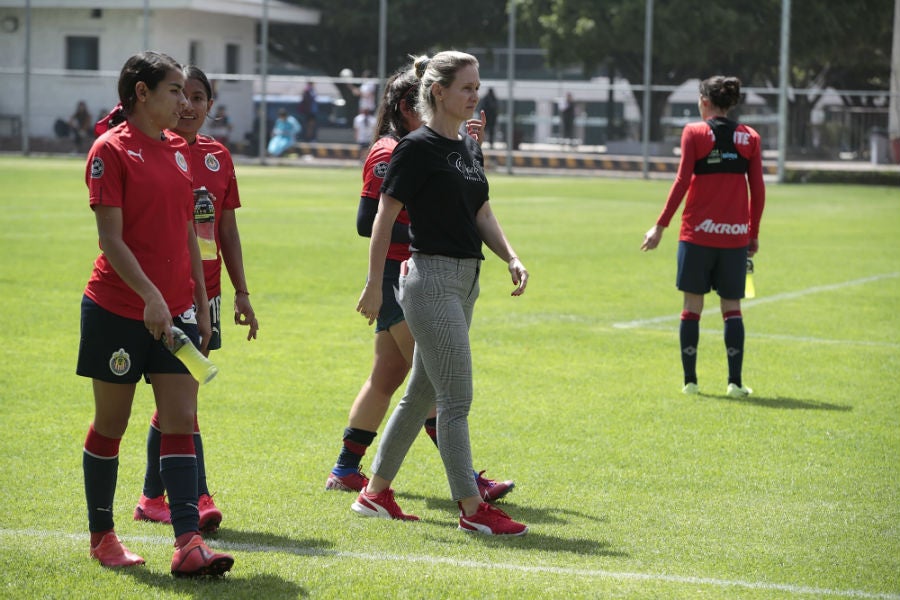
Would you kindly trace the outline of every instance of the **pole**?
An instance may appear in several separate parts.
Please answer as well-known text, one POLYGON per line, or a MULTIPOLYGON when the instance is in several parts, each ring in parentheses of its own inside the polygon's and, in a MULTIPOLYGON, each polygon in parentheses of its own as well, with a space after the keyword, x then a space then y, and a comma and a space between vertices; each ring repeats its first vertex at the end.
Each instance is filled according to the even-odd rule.
POLYGON ((787 99, 789 81, 788 77, 789 61, 790 31, 791 0, 782 0, 781 30, 779 72, 778 125, 777 182, 782 183, 785 179, 785 166, 787 142, 788 136, 787 99))
POLYGON ((24 101, 23 120, 21 124, 20 131, 22 138, 22 145, 23 155, 30 155, 30 108, 31 104, 30 97, 31 63, 31 4, 30 0, 26 0, 25 7, 25 44, 24 85, 24 101))
POLYGON ((507 102, 506 165, 508 174, 513 174, 513 162, 512 155, 514 135, 514 122, 515 118, 514 109, 515 52, 516 42, 516 33, 515 29, 516 17, 516 4, 517 0, 509 0, 508 49, 507 82, 507 102))
POLYGON ((266 104, 267 86, 268 48, 269 3, 268 0, 263 0, 263 12, 261 24, 260 43, 260 101, 258 109, 258 157, 261 164, 266 164, 265 155, 266 151, 267 123, 267 108, 266 104))
POLYGON ((651 109, 652 59, 653 13, 654 4, 653 0, 646 0, 645 21, 644 60, 644 84, 642 134, 642 143, 643 163, 642 172, 644 180, 649 177, 649 145, 651 109))
POLYGON ((387 31, 387 14, 388 0, 379 0, 379 37, 378 60, 378 77, 382 85, 386 78, 386 53, 387 31))
POLYGON ((144 0, 143 7, 143 50, 149 50, 149 27, 150 15, 149 0, 144 0))

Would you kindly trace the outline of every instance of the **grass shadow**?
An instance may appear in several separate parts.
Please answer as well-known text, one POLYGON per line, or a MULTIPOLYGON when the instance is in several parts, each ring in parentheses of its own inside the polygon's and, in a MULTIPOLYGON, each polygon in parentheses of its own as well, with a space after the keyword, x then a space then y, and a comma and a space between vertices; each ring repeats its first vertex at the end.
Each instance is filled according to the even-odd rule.
POLYGON ((256 574, 249 577, 244 577, 230 573, 223 577, 215 578, 175 578, 170 574, 151 571, 143 567, 123 569, 122 573, 132 577, 138 582, 155 588, 163 592, 170 592, 198 599, 258 598, 262 594, 267 597, 278 598, 309 598, 309 591, 302 586, 270 574, 256 574))
MULTIPOLYGON (((544 508, 538 508, 531 506, 521 506, 514 502, 510 495, 491 503, 507 512, 511 510, 516 512, 516 517, 520 517, 530 523, 554 523, 563 524, 568 523, 568 519, 564 518, 566 516, 579 518, 599 523, 609 522, 606 518, 596 516, 562 507, 544 508), (527 515, 527 519, 521 515, 527 515)), ((427 496, 413 493, 397 492, 397 497, 408 498, 424 502, 427 508, 434 510, 446 510, 454 514, 458 514, 458 508, 456 503, 449 499, 444 497, 427 496)))
POLYGON ((213 546, 227 550, 232 547, 235 551, 250 552, 281 552, 300 555, 321 555, 330 552, 334 545, 331 541, 320 539, 298 539, 276 534, 265 532, 247 531, 228 528, 220 531, 216 536, 210 539, 216 540, 213 546))
POLYGON ((849 412, 853 410, 853 406, 833 404, 819 401, 780 397, 751 396, 743 398, 735 398, 714 396, 715 399, 729 403, 751 405, 767 408, 789 410, 821 410, 826 411, 849 412))

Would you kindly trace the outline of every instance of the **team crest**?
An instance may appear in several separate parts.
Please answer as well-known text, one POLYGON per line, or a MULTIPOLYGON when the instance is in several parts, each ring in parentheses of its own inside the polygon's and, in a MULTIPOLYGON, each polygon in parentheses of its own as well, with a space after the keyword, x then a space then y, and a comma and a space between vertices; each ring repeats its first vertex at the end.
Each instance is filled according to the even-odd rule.
POLYGON ((205 157, 204 162, 209 171, 218 172, 220 169, 220 164, 218 160, 213 153, 207 153, 205 157))
POLYGON ((175 151, 175 159, 178 166, 183 172, 188 172, 188 164, 185 158, 180 151, 175 151))
POLYGON ((112 354, 109 362, 109 366, 112 373, 117 376, 123 376, 129 372, 132 364, 130 356, 123 348, 121 348, 112 354))
POLYGON ((387 172, 388 166, 388 162, 382 161, 374 166, 373 170, 373 174, 377 177, 383 179, 387 172))
POLYGON ((92 160, 91 164, 90 177, 93 179, 97 179, 101 178, 104 172, 104 165, 103 161, 99 156, 95 156, 92 160))

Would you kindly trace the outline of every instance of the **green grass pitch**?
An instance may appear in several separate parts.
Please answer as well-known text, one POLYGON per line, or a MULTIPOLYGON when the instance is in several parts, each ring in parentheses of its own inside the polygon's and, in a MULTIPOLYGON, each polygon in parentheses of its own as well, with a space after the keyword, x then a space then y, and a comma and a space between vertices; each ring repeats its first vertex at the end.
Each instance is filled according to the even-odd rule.
POLYGON ((677 226, 669 227, 658 250, 641 254, 639 244, 663 205, 669 181, 491 175, 493 208, 532 276, 525 296, 513 299, 505 265, 492 255, 485 264, 472 332, 476 395, 470 419, 475 467, 518 485, 499 505, 531 528, 522 539, 485 539, 456 531, 456 513, 437 452, 424 434, 418 439, 394 485, 402 508, 423 517, 417 524, 361 518, 350 510, 353 495, 324 491, 350 405, 371 366, 372 330, 354 310, 366 273, 367 240, 357 237, 354 223, 361 181, 358 170, 238 166, 243 207, 238 213, 250 290, 262 329, 253 343, 225 317, 219 376, 200 391, 200 413, 211 489, 226 518, 211 545, 235 554, 235 569, 222 581, 181 581, 170 577, 171 528, 130 518, 142 485, 145 432, 153 409, 150 389, 139 388, 121 451, 116 511, 118 534, 149 564, 126 571, 106 571, 89 559, 80 452, 93 410, 90 382, 75 375, 81 295, 98 248, 81 160, 0 157, 0 292, 4 304, 0 317, 0 597, 9 598, 782 598, 900 598, 900 190, 882 187, 769 185, 755 278, 758 298, 743 304, 747 335, 744 380, 756 393, 743 402, 725 398, 726 368, 718 304, 711 295, 701 323, 699 398, 682 396, 677 331, 682 299, 674 287, 677 226))

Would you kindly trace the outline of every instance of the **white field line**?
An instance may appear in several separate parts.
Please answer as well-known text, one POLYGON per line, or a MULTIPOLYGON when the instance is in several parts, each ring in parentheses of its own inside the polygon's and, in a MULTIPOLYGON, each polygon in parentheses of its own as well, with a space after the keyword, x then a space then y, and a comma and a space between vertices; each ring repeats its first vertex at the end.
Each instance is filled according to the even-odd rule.
MULTIPOLYGON (((747 308, 763 304, 793 299, 809 295, 838 290, 892 278, 900 277, 900 272, 892 272, 828 285, 816 286, 802 290, 742 301, 742 308, 747 308)), ((613 323, 613 327, 621 329, 638 328, 678 320, 679 315, 668 314, 668 315, 617 323, 613 323)))
MULTIPOLYGON (((589 578, 635 581, 665 582, 677 584, 700 585, 721 588, 738 588, 784 592, 789 594, 826 596, 883 600, 900 600, 900 593, 870 592, 859 590, 834 589, 759 581, 732 580, 709 577, 685 576, 656 573, 619 572, 600 569, 584 569, 548 566, 538 566, 453 559, 439 556, 335 551, 299 546, 276 546, 226 542, 207 539, 209 546, 229 551, 283 553, 305 556, 313 556, 347 558, 396 563, 414 562, 432 565, 445 565, 470 569, 498 569, 523 573, 541 573, 589 578)), ((36 537, 48 539, 65 539, 87 543, 87 534, 69 534, 48 531, 0 529, 0 537, 22 537, 32 540, 36 537)), ((126 541, 171 546, 171 538, 158 536, 129 536, 126 541)))

